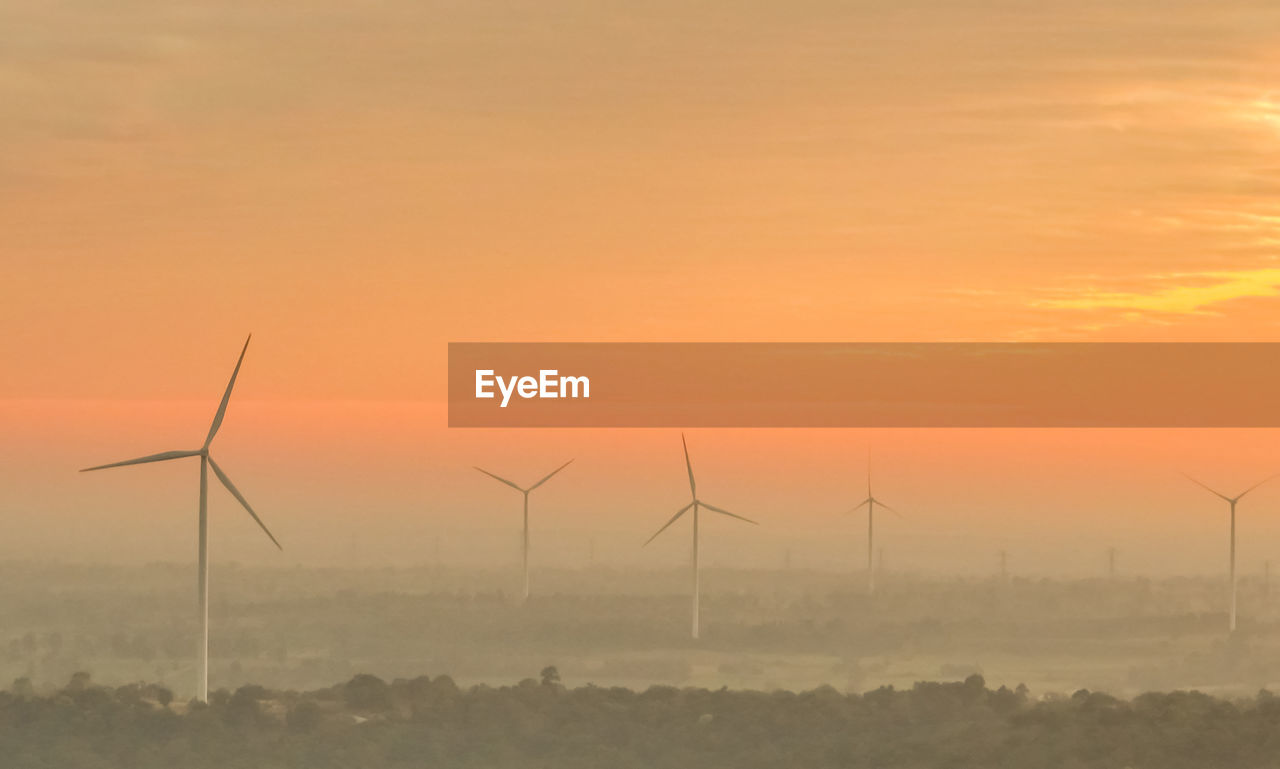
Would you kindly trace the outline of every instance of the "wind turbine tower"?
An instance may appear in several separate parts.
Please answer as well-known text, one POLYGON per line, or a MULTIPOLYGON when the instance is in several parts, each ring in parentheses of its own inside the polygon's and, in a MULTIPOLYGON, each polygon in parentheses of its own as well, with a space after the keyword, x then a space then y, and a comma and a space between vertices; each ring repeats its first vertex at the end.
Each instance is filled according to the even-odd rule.
POLYGON ((169 451, 134 459, 82 469, 82 472, 193 457, 200 457, 198 537, 197 611, 200 630, 197 671, 196 698, 201 701, 208 701, 208 643, 209 635, 208 590, 207 505, 208 471, 212 470, 215 476, 248 513, 277 548, 283 550, 280 544, 225 473, 214 460, 210 452, 210 446, 224 419, 231 394, 252 335, 246 341, 203 444, 199 449, 169 451))
POLYGON ((700 620, 699 551, 699 509, 704 508, 713 512, 753 524, 757 522, 699 500, 696 493, 696 483, 692 469, 686 442, 682 433, 682 444, 685 456, 691 495, 691 501, 675 513, 672 518, 648 539, 643 545, 646 546, 687 512, 692 510, 692 555, 691 560, 692 604, 692 638, 696 640, 700 637, 700 620))
POLYGON ((524 585, 523 598, 527 601, 530 595, 529 544, 529 493, 544 484, 575 460, 571 459, 532 485, 526 488, 521 487, 513 482, 479 467, 473 468, 514 489, 523 495, 523 518, 522 541, 524 585))
POLYGON ((1236 568, 1236 510, 1238 502, 1246 495, 1266 482, 1275 478, 1278 474, 1267 477, 1233 497, 1223 494, 1187 474, 1183 473, 1185 477, 1228 503, 1230 518, 1229 531, 1229 590, 1230 596, 1228 630, 1233 633, 1237 628, 1237 591, 1236 568))
POLYGON ((874 541, 874 522, 876 505, 902 518, 900 513, 877 498, 872 494, 870 453, 868 450, 867 479, 867 497, 857 505, 848 511, 849 514, 855 513, 865 505, 867 509, 867 556, 866 560, 867 584, 867 591, 869 595, 874 593, 876 582, 875 578, 874 557, 875 550, 874 541))

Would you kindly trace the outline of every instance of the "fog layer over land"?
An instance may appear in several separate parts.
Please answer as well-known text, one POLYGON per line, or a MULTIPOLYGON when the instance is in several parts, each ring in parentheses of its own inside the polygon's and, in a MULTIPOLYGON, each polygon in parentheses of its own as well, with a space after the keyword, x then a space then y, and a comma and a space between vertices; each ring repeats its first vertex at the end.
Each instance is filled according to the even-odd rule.
MULTIPOLYGON (((885 572, 874 596, 866 596, 861 574, 793 570, 706 570, 703 575, 703 640, 689 640, 687 571, 625 571, 602 565, 584 570, 538 571, 530 602, 521 603, 519 570, 483 571, 441 567, 410 569, 261 569, 227 565, 213 572, 210 690, 253 684, 292 689, 323 687, 362 672, 393 678, 448 674, 461 684, 508 682, 548 665, 555 665, 567 684, 805 689, 823 685, 854 692, 924 680, 959 680, 980 672, 992 686, 1027 686, 1037 696, 1086 688, 1124 695, 1155 689, 1194 688, 1221 693, 1250 694, 1280 681, 1280 585, 1271 594, 1257 577, 1241 581, 1240 631, 1227 638, 1225 580, 1207 578, 1050 580, 1022 578, 946 579, 885 572)), ((133 681, 161 682, 184 700, 190 696, 196 636, 192 572, 186 565, 78 566, 7 562, 0 567, 0 613, 7 620, 0 638, 0 680, 28 679, 38 692, 61 686, 78 670, 113 686, 133 681)))

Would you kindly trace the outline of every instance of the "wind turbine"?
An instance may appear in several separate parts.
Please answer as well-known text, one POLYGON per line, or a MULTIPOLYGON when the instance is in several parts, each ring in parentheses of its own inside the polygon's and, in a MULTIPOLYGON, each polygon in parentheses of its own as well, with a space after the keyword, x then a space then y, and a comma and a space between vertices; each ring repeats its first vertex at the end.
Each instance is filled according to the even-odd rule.
POLYGON ((1237 593, 1236 570, 1236 507, 1239 500, 1252 491, 1268 481, 1280 476, 1280 473, 1267 477, 1233 497, 1228 497, 1184 472, 1184 476, 1198 485, 1224 500, 1228 503, 1230 514, 1229 576, 1230 590, 1229 632, 1235 632, 1237 624, 1237 593))
POLYGON ((874 544, 874 512, 877 505, 899 517, 902 517, 900 513, 873 496, 871 485, 871 470, 870 451, 868 451, 867 476, 867 497, 857 505, 848 511, 848 515, 854 513, 864 506, 868 508, 867 519, 868 527, 867 550, 867 591, 869 595, 874 593, 875 585, 875 571, 873 562, 874 544))
POLYGON ((207 507, 208 475, 209 469, 243 507, 279 550, 283 548, 210 454, 210 446, 223 421, 231 394, 252 335, 246 341, 203 444, 199 449, 169 451, 133 459, 83 469, 81 472, 200 456, 198 562, 198 615, 200 627, 196 698, 207 702, 208 686, 208 650, 209 628, 208 599, 207 507))
POLYGON ((534 484, 526 488, 522 488, 513 482, 479 467, 473 468, 522 493, 523 497, 523 560, 524 582, 524 599, 528 600, 530 593, 529 555, 529 493, 545 483, 575 460, 571 459, 534 484))
POLYGON ((645 547, 692 508, 693 513, 691 574, 692 580, 692 638, 696 640, 700 634, 699 583, 699 509, 704 508, 723 515, 757 525, 754 521, 709 504, 699 499, 696 494, 696 485, 683 432, 682 440, 691 493, 691 502, 677 511, 672 518, 644 543, 645 547))

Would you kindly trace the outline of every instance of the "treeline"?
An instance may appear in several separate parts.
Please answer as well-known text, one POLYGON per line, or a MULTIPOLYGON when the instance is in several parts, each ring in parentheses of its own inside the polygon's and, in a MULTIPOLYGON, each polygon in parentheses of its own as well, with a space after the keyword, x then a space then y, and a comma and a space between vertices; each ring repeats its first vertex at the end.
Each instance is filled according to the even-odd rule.
POLYGON ((831 767, 1080 768, 1275 767, 1280 761, 1280 701, 1265 691, 1249 700, 1230 701, 1195 692, 1149 693, 1128 701, 1089 691, 1052 699, 1034 699, 1024 688, 991 690, 977 674, 959 683, 920 683, 910 690, 879 689, 862 694, 843 694, 829 687, 797 693, 652 687, 644 691, 588 686, 567 690, 552 667, 510 687, 460 689, 447 675, 386 682, 365 674, 328 689, 287 693, 253 686, 215 692, 208 703, 175 703, 167 689, 153 685, 97 687, 82 673, 57 692, 39 695, 23 680, 0 694, 0 765, 17 769, 59 767, 140 769, 270 767, 543 767, 565 769, 580 767, 831 767))

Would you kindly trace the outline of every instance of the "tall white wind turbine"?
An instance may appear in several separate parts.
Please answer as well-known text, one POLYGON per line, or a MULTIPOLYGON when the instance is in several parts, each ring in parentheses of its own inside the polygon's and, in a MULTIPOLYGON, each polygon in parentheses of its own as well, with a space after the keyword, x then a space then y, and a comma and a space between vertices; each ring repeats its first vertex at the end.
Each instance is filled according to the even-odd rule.
POLYGON ((1229 632, 1235 632, 1237 624, 1237 591, 1236 568, 1236 510, 1237 504, 1244 496, 1265 483, 1279 476, 1280 473, 1267 477, 1233 497, 1229 497, 1206 485, 1188 474, 1182 473, 1185 477, 1228 503, 1230 515, 1229 570, 1229 585, 1230 597, 1229 620, 1229 632))
POLYGON ((209 628, 208 599, 207 505, 208 473, 209 469, 243 507, 275 545, 282 550, 281 545, 211 455, 210 446, 223 421, 231 394, 252 335, 246 341, 203 444, 199 449, 169 451, 133 459, 83 469, 81 472, 194 457, 200 457, 198 560, 197 596, 200 631, 196 693, 197 700, 208 701, 208 650, 209 628))
POLYGON ((899 517, 902 517, 900 513, 875 497, 872 492, 870 451, 868 451, 867 474, 867 497, 857 505, 848 511, 848 515, 854 513, 864 506, 867 506, 867 518, 868 530, 867 541, 867 594, 873 594, 875 589, 875 571, 873 562, 874 544, 874 514, 877 505, 899 517))
POLYGON ((479 467, 473 468, 522 493, 523 497, 523 556, 524 590, 523 596, 526 601, 530 595, 529 546, 529 493, 544 484, 575 460, 571 459, 532 485, 526 488, 521 487, 513 482, 479 467))
POLYGON ((700 634, 699 581, 699 509, 704 508, 717 513, 756 525, 754 521, 709 504, 699 499, 696 493, 696 485, 684 436, 681 434, 691 494, 691 502, 677 511, 674 516, 643 544, 646 546, 692 508, 693 515, 691 572, 692 580, 692 638, 696 640, 700 634))

